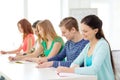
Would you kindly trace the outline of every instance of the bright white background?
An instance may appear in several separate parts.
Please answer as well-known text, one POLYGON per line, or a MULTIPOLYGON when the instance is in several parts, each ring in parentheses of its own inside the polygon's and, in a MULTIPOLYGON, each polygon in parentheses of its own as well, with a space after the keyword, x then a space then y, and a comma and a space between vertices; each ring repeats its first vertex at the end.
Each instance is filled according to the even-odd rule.
POLYGON ((23 0, 3 0, 1 1, 0 2, 0 51, 1 49, 4 50, 13 49, 17 47, 17 44, 18 46, 21 39, 21 36, 18 30, 17 23, 18 20, 24 17, 23 8, 24 7, 23 0))
POLYGON ((17 25, 17 23, 20 19, 25 18, 26 18, 32 23, 37 20, 49 19, 53 24, 58 34, 61 35, 61 34, 60 30, 58 26, 61 19, 65 17, 69 16, 69 11, 70 9, 85 8, 97 8, 98 10, 98 15, 103 21, 103 29, 106 37, 110 43, 112 49, 120 49, 119 41, 120 41, 119 35, 120 33, 120 23, 119 25, 120 18, 119 13, 120 15, 119 3, 120 5, 120 0, 82 0, 1 0, 0 3, 0 41, 0 50, 9 50, 17 48, 21 42, 21 35, 18 30, 17 25))

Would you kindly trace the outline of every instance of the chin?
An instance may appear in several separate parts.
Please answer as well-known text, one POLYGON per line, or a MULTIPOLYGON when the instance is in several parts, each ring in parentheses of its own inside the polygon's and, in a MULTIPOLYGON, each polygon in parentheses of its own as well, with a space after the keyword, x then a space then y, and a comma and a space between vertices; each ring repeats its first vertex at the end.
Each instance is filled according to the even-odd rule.
POLYGON ((67 38, 67 40, 71 40, 69 39, 67 38))
POLYGON ((72 39, 66 38, 67 40, 71 40, 72 39))
POLYGON ((88 40, 88 39, 84 37, 84 40, 88 40))

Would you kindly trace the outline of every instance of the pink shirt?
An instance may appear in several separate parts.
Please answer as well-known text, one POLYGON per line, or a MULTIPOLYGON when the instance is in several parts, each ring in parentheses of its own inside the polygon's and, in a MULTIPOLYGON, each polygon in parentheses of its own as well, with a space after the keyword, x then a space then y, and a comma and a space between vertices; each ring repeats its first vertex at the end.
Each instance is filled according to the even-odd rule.
POLYGON ((24 41, 23 39, 22 48, 24 52, 26 52, 28 44, 28 41, 30 37, 32 40, 32 45, 33 47, 35 43, 35 39, 33 34, 28 34, 27 37, 25 37, 24 41))

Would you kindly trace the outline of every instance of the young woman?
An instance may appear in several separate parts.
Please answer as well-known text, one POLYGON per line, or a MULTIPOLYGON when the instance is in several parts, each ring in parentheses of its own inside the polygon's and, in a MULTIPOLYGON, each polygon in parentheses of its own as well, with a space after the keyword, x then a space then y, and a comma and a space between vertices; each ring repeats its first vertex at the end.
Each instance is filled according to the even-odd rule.
POLYGON ((22 58, 22 61, 25 57, 26 60, 32 59, 33 61, 37 59, 39 59, 37 58, 41 55, 44 55, 44 58, 50 58, 58 54, 62 49, 64 45, 63 39, 57 35, 52 24, 49 20, 42 20, 44 21, 40 21, 37 25, 37 28, 39 33, 42 40, 40 43, 40 46, 31 54, 23 56, 13 57, 9 59, 12 60, 21 60, 22 58))
POLYGON ((114 68, 110 46, 107 40, 106 40, 102 30, 102 21, 95 15, 89 15, 87 16, 81 20, 81 26, 82 34, 84 38, 84 39, 89 40, 89 42, 78 57, 72 62, 74 63, 72 63, 70 68, 64 67, 58 67, 57 70, 59 72, 67 72, 79 74, 84 75, 97 75, 98 80, 115 80, 114 75, 114 68), (82 63, 83 61, 85 67, 79 67, 82 63))
POLYGON ((40 33, 39 35, 36 25, 42 20, 38 20, 34 22, 32 26, 33 31, 37 38, 36 37, 35 43, 33 47, 30 52, 32 53, 39 47, 41 40, 40 33))
POLYGON ((1 54, 7 54, 5 53, 12 54, 10 53, 20 54, 20 52, 25 53, 29 53, 30 50, 33 46, 35 42, 35 40, 32 28, 30 22, 26 19, 22 19, 17 23, 19 31, 22 33, 23 33, 23 41, 19 47, 20 48, 10 51, 1 51, 1 54))

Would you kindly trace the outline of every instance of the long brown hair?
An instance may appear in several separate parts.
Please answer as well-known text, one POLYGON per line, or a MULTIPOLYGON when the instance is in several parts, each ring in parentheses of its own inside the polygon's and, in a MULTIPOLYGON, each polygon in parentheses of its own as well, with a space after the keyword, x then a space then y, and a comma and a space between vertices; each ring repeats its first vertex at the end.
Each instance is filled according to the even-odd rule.
POLYGON ((18 21, 17 25, 20 24, 22 29, 23 29, 23 39, 29 34, 33 34, 33 32, 31 24, 28 20, 24 18, 25 19, 20 19, 22 20, 18 21))

